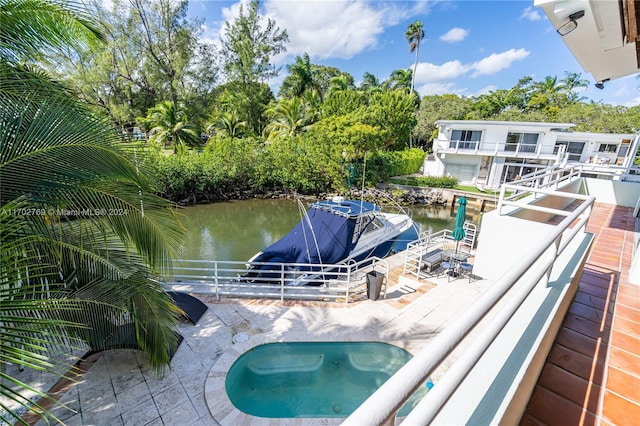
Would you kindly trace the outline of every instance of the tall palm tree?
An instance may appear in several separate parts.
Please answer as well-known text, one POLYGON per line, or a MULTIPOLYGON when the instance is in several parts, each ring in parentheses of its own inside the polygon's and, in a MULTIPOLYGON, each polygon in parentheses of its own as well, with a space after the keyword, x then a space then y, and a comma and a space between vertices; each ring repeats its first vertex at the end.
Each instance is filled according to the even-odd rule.
POLYGON ((194 125, 189 123, 186 111, 171 101, 165 101, 148 110, 147 117, 138 119, 149 129, 151 135, 150 142, 156 142, 162 145, 172 145, 176 153, 179 146, 194 146, 198 141, 198 134, 194 125))
POLYGON ((55 354, 88 346, 97 350, 109 347, 108 336, 133 339, 114 344, 135 345, 146 352, 152 365, 159 368, 167 364, 178 342, 175 327, 179 310, 153 277, 155 272, 169 268, 171 255, 178 250, 181 227, 165 201, 155 196, 153 184, 146 178, 143 147, 122 143, 111 124, 94 116, 64 87, 22 62, 38 56, 40 49, 88 45, 101 39, 92 20, 74 3, 58 0, 0 0, 0 162, 0 342, 0 417, 3 423, 21 422, 17 409, 21 406, 42 415, 42 410, 31 406, 24 389, 46 397, 11 374, 5 367, 10 363, 16 363, 38 370, 64 374, 66 365, 55 354))
POLYGON ((280 89, 280 93, 289 95, 291 97, 296 96, 300 97, 307 91, 311 91, 316 92, 321 95, 321 89, 319 85, 314 79, 314 74, 308 53, 304 53, 303 57, 297 56, 293 64, 286 66, 290 74, 284 81, 280 89))
POLYGON ((417 70, 419 51, 420 44, 423 39, 425 35, 423 28, 423 24, 420 20, 410 24, 405 34, 405 35, 409 43, 410 52, 415 52, 415 57, 413 70, 410 88, 412 93, 415 86, 415 78, 417 70))
POLYGON ((544 80, 534 83, 533 86, 534 90, 544 94, 551 95, 551 96, 556 94, 563 90, 564 86, 559 82, 557 76, 546 76, 544 80))

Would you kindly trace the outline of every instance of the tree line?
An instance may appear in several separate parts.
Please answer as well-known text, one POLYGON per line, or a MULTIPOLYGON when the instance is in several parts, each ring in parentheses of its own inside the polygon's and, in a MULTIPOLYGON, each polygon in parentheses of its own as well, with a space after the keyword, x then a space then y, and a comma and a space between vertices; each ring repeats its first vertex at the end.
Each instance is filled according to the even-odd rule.
MULTIPOLYGON (((266 141, 303 134, 315 126, 333 126, 340 129, 342 134, 367 132, 373 128, 386 135, 370 149, 396 150, 415 145, 428 150, 434 135, 436 119, 453 119, 572 122, 578 131, 627 132, 640 128, 640 107, 629 108, 585 101, 579 94, 589 84, 580 73, 566 71, 563 77, 549 76, 538 82, 528 75, 520 79, 514 87, 469 97, 450 94, 420 97, 414 90, 420 43, 425 35, 423 22, 417 21, 408 26, 405 36, 411 52, 416 53, 412 69, 396 69, 384 81, 366 71, 357 85, 354 76, 337 68, 312 63, 308 53, 295 57, 293 62, 279 70, 273 63, 274 56, 286 52, 288 34, 277 23, 261 14, 259 1, 255 0, 241 7, 238 17, 226 23, 216 44, 203 41, 202 21, 187 17, 188 1, 150 0, 114 1, 112 10, 105 9, 102 2, 96 1, 91 6, 106 32, 105 48, 49 56, 50 68, 101 115, 107 115, 117 127, 130 131, 136 125, 151 135, 152 140, 163 145, 201 145, 212 136, 232 138, 253 137, 266 141), (280 73, 286 74, 276 96, 267 83, 280 73)), ((351 147, 349 138, 335 142, 354 151, 363 151, 358 147, 351 147)))

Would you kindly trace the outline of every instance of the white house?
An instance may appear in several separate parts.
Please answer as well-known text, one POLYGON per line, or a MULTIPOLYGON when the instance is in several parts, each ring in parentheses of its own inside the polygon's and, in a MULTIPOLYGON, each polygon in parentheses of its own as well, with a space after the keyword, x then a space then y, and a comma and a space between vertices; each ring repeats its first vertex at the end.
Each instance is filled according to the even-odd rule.
POLYGON ((424 176, 452 176, 457 178, 461 184, 481 185, 491 188, 497 188, 503 183, 563 161, 595 164, 600 165, 617 165, 628 169, 631 165, 637 149, 637 134, 610 134, 569 131, 575 124, 565 123, 516 122, 491 121, 442 120, 435 123, 439 126, 438 136, 433 142, 433 154, 426 157, 424 165, 424 176))

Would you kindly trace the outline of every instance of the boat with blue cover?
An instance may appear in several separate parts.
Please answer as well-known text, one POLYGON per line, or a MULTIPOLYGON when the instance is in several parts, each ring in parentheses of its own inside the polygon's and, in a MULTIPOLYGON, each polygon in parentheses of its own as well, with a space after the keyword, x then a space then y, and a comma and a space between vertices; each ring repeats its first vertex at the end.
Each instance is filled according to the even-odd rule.
MULTIPOLYGON (((335 197, 330 200, 323 200, 312 203, 304 217, 287 235, 254 256, 249 261, 251 271, 248 276, 255 276, 260 273, 261 278, 274 269, 270 264, 285 264, 297 269, 306 268, 313 273, 314 267, 309 265, 324 265, 339 264, 351 261, 357 262, 373 257, 383 258, 388 254, 398 236, 413 226, 412 218, 403 213, 390 213, 382 212, 379 206, 370 202, 354 200, 347 200, 341 197, 335 197)), ((308 284, 302 281, 299 285, 308 284)))

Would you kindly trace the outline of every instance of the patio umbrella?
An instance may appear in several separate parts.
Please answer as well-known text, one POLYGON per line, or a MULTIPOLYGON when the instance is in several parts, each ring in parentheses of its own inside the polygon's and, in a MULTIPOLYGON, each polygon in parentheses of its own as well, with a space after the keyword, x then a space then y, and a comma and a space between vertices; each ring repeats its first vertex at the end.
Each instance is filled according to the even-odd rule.
POLYGON ((465 220, 466 214, 466 207, 467 201, 465 197, 460 197, 458 200, 459 206, 456 214, 455 227, 452 232, 452 236, 456 242, 456 254, 458 251, 459 243, 465 236, 465 232, 463 228, 465 220))

